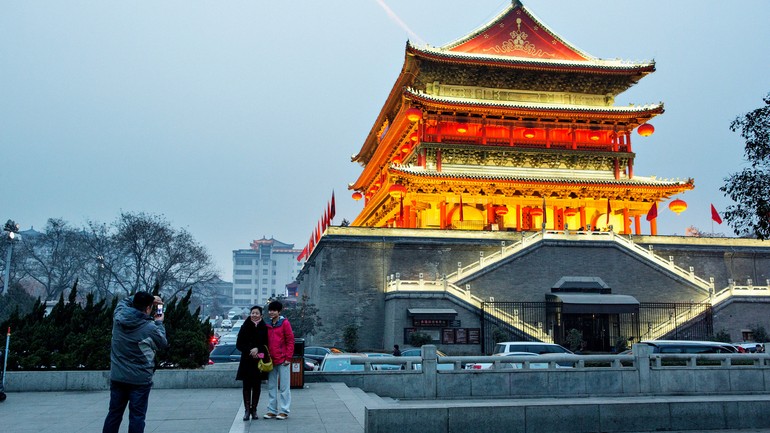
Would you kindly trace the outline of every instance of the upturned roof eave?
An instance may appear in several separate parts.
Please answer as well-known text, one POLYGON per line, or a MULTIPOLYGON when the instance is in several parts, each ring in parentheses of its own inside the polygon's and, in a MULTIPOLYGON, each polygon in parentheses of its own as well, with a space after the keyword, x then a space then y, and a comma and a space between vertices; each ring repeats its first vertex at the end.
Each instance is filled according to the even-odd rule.
POLYGON ((601 116, 623 116, 631 118, 651 118, 664 112, 664 103, 647 104, 643 106, 589 106, 550 104, 523 103, 504 101, 465 99, 431 95, 408 88, 403 90, 405 97, 428 107, 439 109, 450 109, 455 110, 464 108, 469 110, 475 108, 485 111, 492 109, 514 111, 525 113, 536 113, 541 114, 545 112, 567 114, 577 113, 577 114, 601 116))
POLYGON ((630 179, 604 180, 573 179, 557 177, 552 178, 542 177, 491 175, 486 176, 482 174, 474 175, 445 173, 433 171, 427 171, 419 173, 392 165, 388 171, 410 177, 435 180, 436 179, 472 181, 482 181, 507 182, 529 184, 555 184, 577 186, 614 187, 621 186, 630 188, 655 189, 676 189, 689 190, 694 188, 694 179, 669 181, 656 180, 636 181, 630 179))
POLYGON ((581 61, 538 59, 511 56, 491 55, 486 55, 448 51, 438 48, 427 46, 420 47, 408 42, 406 51, 417 57, 450 63, 466 64, 546 71, 578 71, 588 73, 604 74, 627 75, 649 74, 655 71, 655 61, 636 63, 628 61, 593 59, 581 61))
POLYGON ((377 146, 377 133, 384 122, 387 115, 393 108, 396 104, 401 103, 404 88, 412 84, 416 76, 413 70, 415 66, 410 55, 406 52, 403 66, 378 115, 359 152, 351 157, 351 161, 366 165, 374 154, 377 146))

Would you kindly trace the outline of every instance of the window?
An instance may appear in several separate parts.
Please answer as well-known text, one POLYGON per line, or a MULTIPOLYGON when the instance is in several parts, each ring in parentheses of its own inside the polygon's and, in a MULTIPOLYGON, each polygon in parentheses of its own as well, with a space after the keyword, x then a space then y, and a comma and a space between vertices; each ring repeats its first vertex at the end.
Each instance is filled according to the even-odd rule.
POLYGON ((272 272, 273 277, 274 276, 276 275, 276 271, 274 269, 272 272))
POLYGON ((262 263, 264 267, 265 266, 268 266, 269 264, 269 260, 265 259, 264 259, 262 263))
POLYGON ((274 268, 277 264, 277 263, 274 259, 272 262, 272 266, 274 266, 274 268))
POLYGON ((267 294, 267 288, 263 288, 262 290, 262 294, 265 295, 267 294))
POLYGON ((262 279, 262 284, 265 285, 268 283, 267 279, 262 279))
POLYGON ((268 274, 268 270, 267 269, 263 269, 262 272, 263 275, 267 275, 268 274))
POLYGON ((250 305, 252 304, 251 299, 234 299, 233 301, 235 305, 250 305))
POLYGON ((234 295, 251 295, 251 289, 234 289, 234 295))
POLYGON ((272 281, 273 286, 274 285, 276 284, 276 280, 274 278, 272 281))
POLYGON ((249 267, 252 263, 252 260, 250 259, 237 259, 236 261, 236 265, 249 265, 249 267))
POLYGON ((251 275, 252 271, 250 270, 236 270, 235 273, 235 275, 251 275))
POLYGON ((251 279, 235 279, 234 282, 236 284, 240 284, 251 285, 252 281, 251 279))

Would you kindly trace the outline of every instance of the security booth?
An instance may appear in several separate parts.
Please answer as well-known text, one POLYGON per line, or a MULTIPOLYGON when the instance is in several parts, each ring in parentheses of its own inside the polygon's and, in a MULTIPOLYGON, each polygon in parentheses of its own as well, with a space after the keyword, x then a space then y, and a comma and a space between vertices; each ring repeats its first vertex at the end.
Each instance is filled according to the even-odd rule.
POLYGON ((290 382, 290 386, 292 389, 304 387, 304 354, 305 340, 302 338, 295 338, 294 351, 293 357, 291 359, 290 382))

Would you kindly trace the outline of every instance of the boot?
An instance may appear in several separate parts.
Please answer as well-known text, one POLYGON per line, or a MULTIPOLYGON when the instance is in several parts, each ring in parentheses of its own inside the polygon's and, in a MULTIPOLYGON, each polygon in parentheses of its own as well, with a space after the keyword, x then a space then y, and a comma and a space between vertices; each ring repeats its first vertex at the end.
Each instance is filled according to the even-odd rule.
POLYGON ((248 421, 250 417, 250 405, 251 405, 249 400, 245 399, 244 401, 244 405, 245 411, 243 418, 243 421, 248 421))

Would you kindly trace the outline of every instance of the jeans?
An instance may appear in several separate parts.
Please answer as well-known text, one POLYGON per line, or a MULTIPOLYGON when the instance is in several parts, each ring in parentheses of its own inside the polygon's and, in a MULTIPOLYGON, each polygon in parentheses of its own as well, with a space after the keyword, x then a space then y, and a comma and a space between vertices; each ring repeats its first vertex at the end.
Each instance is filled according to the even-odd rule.
POLYGON ((291 395, 290 394, 290 370, 291 364, 287 365, 274 365, 273 369, 268 376, 268 401, 267 412, 277 414, 283 413, 290 414, 291 395), (280 395, 280 408, 277 400, 280 395))
POLYGON ((145 417, 148 405, 149 394, 153 384, 141 385, 137 385, 111 381, 109 410, 103 426, 103 433, 118 433, 127 404, 129 407, 129 433, 143 433, 145 426, 145 417))

